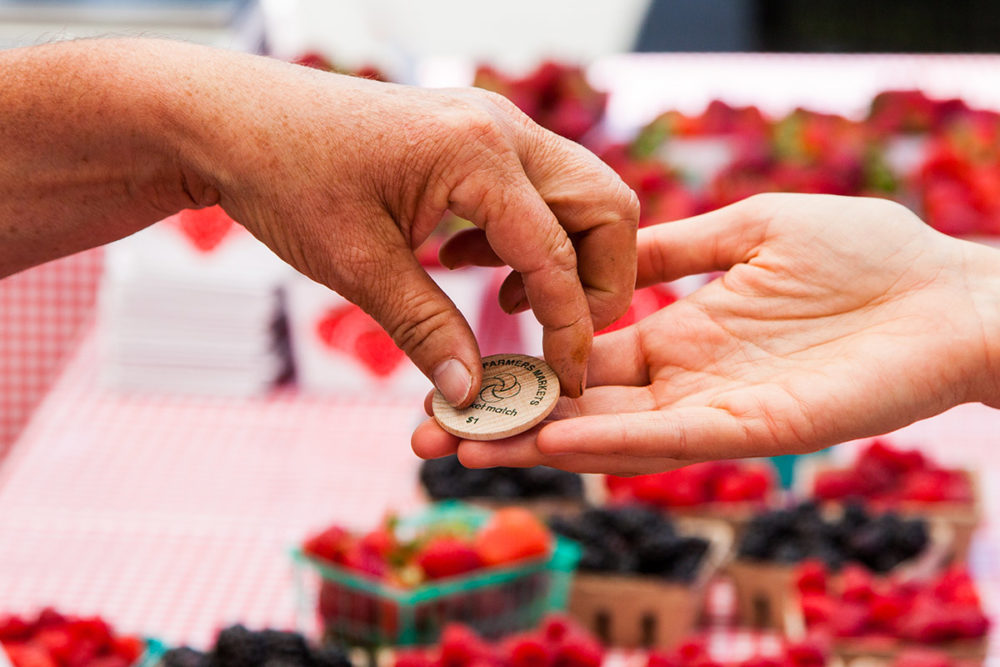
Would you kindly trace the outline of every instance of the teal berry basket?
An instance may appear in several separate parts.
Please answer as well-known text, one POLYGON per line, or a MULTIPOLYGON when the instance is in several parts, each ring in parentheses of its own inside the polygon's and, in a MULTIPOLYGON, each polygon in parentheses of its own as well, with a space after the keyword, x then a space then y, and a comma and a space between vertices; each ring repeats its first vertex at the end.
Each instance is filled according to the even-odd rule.
POLYGON ((132 667, 156 667, 160 664, 160 660, 167 650, 167 646, 163 643, 156 639, 146 638, 146 649, 143 654, 132 667))
MULTIPOLYGON (((293 550, 300 611, 306 614, 316 612, 324 641, 366 647, 428 645, 437 642, 444 625, 459 621, 487 637, 495 637, 535 627, 547 612, 565 609, 574 572, 581 555, 580 548, 573 542, 554 535, 554 547, 549 555, 508 566, 488 568, 406 589, 389 585, 376 579, 309 556, 297 548, 293 550)), ((454 525, 477 528, 491 516, 489 511, 450 501, 434 505, 416 516, 401 519, 396 532, 431 526, 454 525)))

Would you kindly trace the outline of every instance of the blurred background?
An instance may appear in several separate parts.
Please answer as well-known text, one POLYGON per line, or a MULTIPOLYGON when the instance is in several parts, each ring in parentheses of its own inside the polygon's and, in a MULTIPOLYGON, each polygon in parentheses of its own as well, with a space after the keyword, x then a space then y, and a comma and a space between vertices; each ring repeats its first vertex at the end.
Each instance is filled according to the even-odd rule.
MULTIPOLYGON (((380 626, 379 642, 397 641, 373 601, 342 598, 339 607, 323 596, 351 589, 350 575, 323 573, 324 584, 298 582, 288 550, 298 544, 299 574, 330 556, 330 525, 363 534, 377 528, 387 512, 423 513, 429 500, 461 498, 487 508, 510 504, 585 519, 548 522, 549 530, 583 543, 582 573, 667 578, 680 591, 676 610, 660 590, 638 617, 602 599, 602 582, 577 577, 566 595, 545 597, 545 605, 565 606, 608 647, 674 647, 685 637, 710 637, 712 658, 732 664, 775 642, 827 632, 822 660, 875 655, 887 665, 926 636, 869 619, 830 630, 831 618, 858 618, 858 599, 827 596, 821 606, 795 587, 793 569, 812 558, 832 570, 859 562, 873 578, 917 562, 933 590, 963 586, 962 603, 935 599, 936 610, 961 604, 965 625, 923 642, 977 665, 998 655, 968 607, 973 597, 988 615, 1000 605, 996 413, 979 405, 964 406, 876 441, 845 443, 820 456, 704 465, 631 481, 539 471, 465 471, 452 460, 421 466, 407 444, 429 384, 368 316, 342 298, 292 271, 217 208, 183 212, 121 242, 32 269, 0 282, 0 644, 30 644, 5 614, 31 619, 46 605, 74 615, 100 615, 126 633, 209 649, 220 628, 232 623, 303 630, 309 638, 355 639, 341 618, 380 626), (619 508, 653 506, 660 520, 704 523, 654 529, 681 535, 652 570, 619 508), (659 614, 679 627, 670 637, 650 630, 659 614), (867 535, 867 546, 848 546, 845 535, 867 535), (863 642, 865 633, 881 638, 878 651, 863 642), (608 553, 596 543, 628 545, 608 553)), ((256 53, 331 71, 430 87, 477 85, 508 96, 536 121, 598 153, 640 194, 643 225, 687 217, 763 191, 821 192, 895 198, 942 232, 995 245, 1000 228, 1000 2, 964 1, 616 0, 508 0, 503 3, 385 0, 0 0, 0 49, 87 37, 166 37, 256 53)), ((481 269, 446 272, 435 261, 439 242, 467 223, 449 214, 419 254, 425 266, 469 319, 485 352, 540 353, 540 329, 529 315, 507 317, 495 303, 503 272, 481 269)), ((641 290, 617 328, 634 322, 705 284, 708 275, 641 290)), ((518 611, 508 631, 539 621, 518 611)))

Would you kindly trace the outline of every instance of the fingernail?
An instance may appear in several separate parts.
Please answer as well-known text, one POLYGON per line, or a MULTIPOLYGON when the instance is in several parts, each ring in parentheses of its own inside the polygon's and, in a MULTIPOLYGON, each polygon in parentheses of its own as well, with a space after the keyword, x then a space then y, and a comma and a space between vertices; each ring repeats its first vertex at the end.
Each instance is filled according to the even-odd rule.
POLYGON ((469 393, 472 382, 472 376, 465 366, 459 361, 455 359, 449 359, 438 365, 431 375, 436 387, 451 405, 456 406, 462 403, 469 393))

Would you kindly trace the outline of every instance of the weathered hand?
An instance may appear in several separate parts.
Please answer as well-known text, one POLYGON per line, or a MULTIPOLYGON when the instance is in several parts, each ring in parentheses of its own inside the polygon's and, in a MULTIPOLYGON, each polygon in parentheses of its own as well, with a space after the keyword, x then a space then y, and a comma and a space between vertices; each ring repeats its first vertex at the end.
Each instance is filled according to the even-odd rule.
POLYGON ((0 227, 0 277, 52 258, 122 237, 184 208, 221 204, 229 214, 299 270, 368 310, 453 404, 468 403, 482 379, 478 348, 468 323, 412 256, 449 208, 479 228, 459 235, 442 250, 442 259, 449 266, 478 263, 510 265, 514 272, 501 291, 501 301, 511 312, 530 306, 544 327, 543 349, 568 396, 581 394, 594 330, 612 322, 626 310, 634 283, 637 198, 612 171, 588 151, 539 127, 502 97, 479 90, 425 90, 331 74, 255 56, 160 40, 84 40, 1 53, 0 114, 0 227))
POLYGON ((726 272, 703 288, 626 329, 596 338, 589 370, 590 389, 580 399, 562 399, 554 421, 507 441, 461 443, 428 420, 414 434, 413 447, 420 456, 433 457, 457 451, 463 463, 470 467, 548 465, 579 471, 630 474, 665 470, 699 460, 809 452, 844 440, 882 433, 969 401, 997 402, 996 340, 1000 337, 1000 252, 938 234, 901 206, 884 200, 811 195, 761 195, 701 216, 639 231, 638 284, 643 285, 708 271, 726 272))

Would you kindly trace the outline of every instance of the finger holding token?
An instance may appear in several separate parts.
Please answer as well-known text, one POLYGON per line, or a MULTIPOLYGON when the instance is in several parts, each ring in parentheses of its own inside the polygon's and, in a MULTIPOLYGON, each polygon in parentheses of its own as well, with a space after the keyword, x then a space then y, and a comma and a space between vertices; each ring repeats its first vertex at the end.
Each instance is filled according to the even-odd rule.
MULTIPOLYGON (((555 406, 560 394, 560 386, 556 374, 544 361, 531 356, 516 354, 501 354, 482 358, 483 379, 479 393, 467 408, 457 409, 450 405, 439 392, 435 392, 431 402, 434 419, 442 429, 459 438, 481 441, 497 440, 519 434, 530 429, 546 418, 555 406)), ((441 444, 447 446, 443 439, 441 444)))

